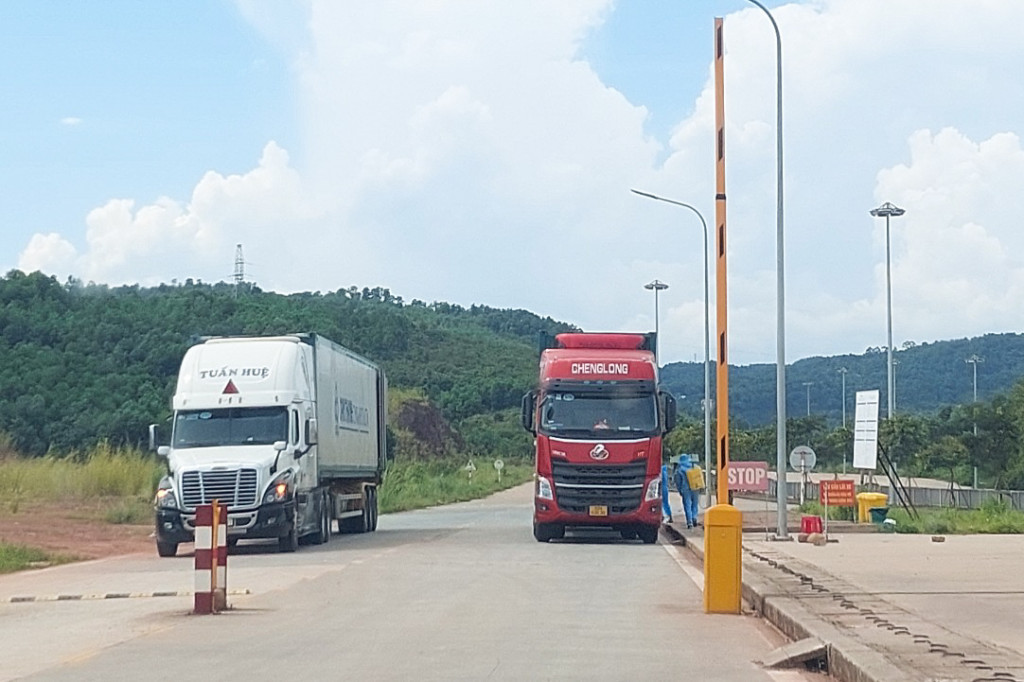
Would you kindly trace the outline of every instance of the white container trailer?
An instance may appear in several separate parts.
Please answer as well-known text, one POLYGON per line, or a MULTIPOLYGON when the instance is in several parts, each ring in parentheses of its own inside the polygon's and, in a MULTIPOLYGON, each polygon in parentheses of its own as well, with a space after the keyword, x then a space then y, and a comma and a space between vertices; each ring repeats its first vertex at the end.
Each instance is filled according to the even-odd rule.
MULTIPOLYGON (((182 362, 173 403, 171 442, 156 449, 168 461, 168 474, 159 484, 155 503, 157 552, 162 556, 174 556, 180 543, 194 541, 195 506, 218 500, 228 506, 228 543, 246 538, 277 538, 280 551, 295 551, 301 538, 310 537, 317 544, 328 541, 336 518, 339 532, 368 532, 377 529, 377 491, 386 463, 386 424, 387 382, 383 370, 368 360, 314 333, 269 337, 221 337, 205 339, 188 350, 182 362)), ((152 426, 151 445, 156 445, 156 426, 152 426)))

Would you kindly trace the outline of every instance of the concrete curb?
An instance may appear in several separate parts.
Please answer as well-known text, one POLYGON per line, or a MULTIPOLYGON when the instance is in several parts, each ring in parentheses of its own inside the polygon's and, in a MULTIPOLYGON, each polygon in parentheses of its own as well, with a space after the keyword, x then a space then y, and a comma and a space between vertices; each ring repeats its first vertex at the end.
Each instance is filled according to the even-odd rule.
MULTIPOLYGON (((813 637, 825 643, 827 650, 828 673, 841 682, 886 682, 915 679, 908 671, 893 664, 883 655, 842 632, 831 623, 810 611, 798 600, 787 595, 785 586, 772 583, 760 572, 744 561, 742 580, 742 598, 758 613, 793 641, 813 637)), ((665 523, 663 527, 668 535, 684 544, 697 558, 704 560, 703 542, 689 542, 684 532, 673 524, 665 523)))

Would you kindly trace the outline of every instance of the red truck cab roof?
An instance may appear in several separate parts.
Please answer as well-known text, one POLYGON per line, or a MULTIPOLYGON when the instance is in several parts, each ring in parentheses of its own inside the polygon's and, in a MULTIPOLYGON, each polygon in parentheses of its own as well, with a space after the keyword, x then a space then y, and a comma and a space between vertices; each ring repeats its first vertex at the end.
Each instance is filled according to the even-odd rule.
POLYGON ((553 380, 606 381, 641 380, 656 381, 657 375, 655 357, 651 347, 652 339, 649 335, 624 333, 563 333, 555 336, 555 347, 543 351, 540 362, 540 378, 542 382, 553 380))

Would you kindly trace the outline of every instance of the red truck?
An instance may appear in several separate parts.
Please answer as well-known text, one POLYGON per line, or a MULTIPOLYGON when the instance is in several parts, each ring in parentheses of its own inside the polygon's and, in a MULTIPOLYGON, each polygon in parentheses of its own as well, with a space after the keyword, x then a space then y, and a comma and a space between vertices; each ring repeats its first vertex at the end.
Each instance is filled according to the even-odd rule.
POLYGON ((655 351, 656 334, 610 333, 562 333, 553 337, 542 335, 538 386, 523 397, 522 426, 535 435, 536 451, 533 532, 539 542, 562 538, 567 527, 606 527, 618 531, 625 540, 640 537, 644 543, 655 543, 662 518, 661 493, 662 436, 673 428, 676 418, 676 402, 669 392, 660 389, 655 351))

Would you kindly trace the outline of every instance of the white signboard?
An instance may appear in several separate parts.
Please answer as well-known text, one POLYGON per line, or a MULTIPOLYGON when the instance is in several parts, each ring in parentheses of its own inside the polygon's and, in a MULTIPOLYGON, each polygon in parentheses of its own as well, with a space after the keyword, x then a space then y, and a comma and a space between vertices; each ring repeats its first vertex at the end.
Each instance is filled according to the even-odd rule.
POLYGON ((856 403, 854 437, 853 464, 854 468, 875 470, 877 463, 877 447, 878 425, 879 389, 869 391, 857 391, 856 396, 856 403))

